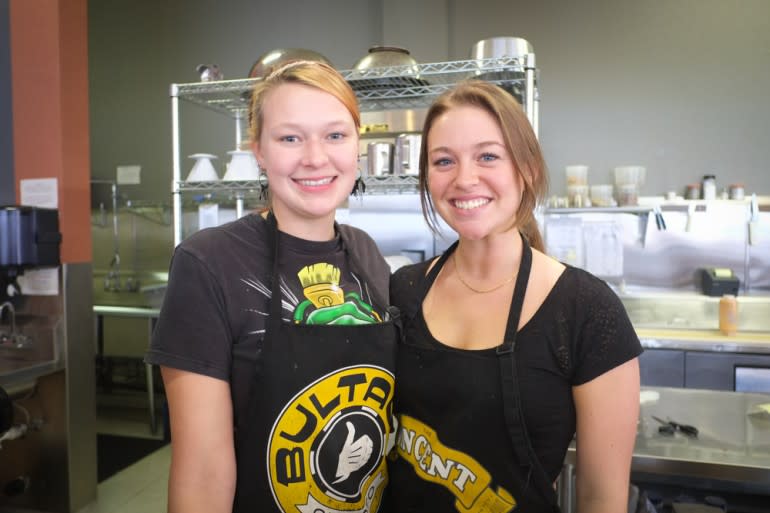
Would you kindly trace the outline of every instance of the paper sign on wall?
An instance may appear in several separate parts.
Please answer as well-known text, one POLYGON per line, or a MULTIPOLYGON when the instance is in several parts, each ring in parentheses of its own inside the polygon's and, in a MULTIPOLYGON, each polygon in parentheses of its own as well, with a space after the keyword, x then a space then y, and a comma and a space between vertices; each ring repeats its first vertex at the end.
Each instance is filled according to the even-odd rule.
MULTIPOLYGON (((44 178, 40 179, 20 179, 20 203, 25 206, 30 206, 44 208, 58 208, 58 178, 44 178)), ((57 267, 51 269, 40 269, 28 270, 18 277, 18 281, 22 294, 29 295, 59 295, 59 271, 57 267)))

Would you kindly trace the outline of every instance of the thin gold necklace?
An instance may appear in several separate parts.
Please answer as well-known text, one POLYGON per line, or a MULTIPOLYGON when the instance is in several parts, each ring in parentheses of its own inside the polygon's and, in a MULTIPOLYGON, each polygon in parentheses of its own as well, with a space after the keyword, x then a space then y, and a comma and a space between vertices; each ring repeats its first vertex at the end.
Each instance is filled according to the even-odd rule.
POLYGON ((461 275, 457 262, 456 253, 452 257, 454 268, 458 278, 461 283, 470 290, 476 293, 482 294, 492 292, 508 284, 514 280, 518 273, 518 270, 516 271, 509 277, 504 281, 490 288, 486 289, 479 289, 475 288, 465 281, 461 275))

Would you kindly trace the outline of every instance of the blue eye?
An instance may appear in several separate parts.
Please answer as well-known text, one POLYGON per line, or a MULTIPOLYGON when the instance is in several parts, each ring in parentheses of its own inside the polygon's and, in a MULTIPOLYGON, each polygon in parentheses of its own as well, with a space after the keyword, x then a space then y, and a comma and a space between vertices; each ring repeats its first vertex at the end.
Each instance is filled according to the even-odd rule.
POLYGON ((343 133, 339 132, 335 132, 329 135, 330 140, 331 139, 336 140, 340 140, 344 138, 345 136, 343 133))
POLYGON ((433 166, 439 167, 446 166, 450 165, 452 163, 451 159, 447 158, 440 158, 433 161, 433 166))
POLYGON ((481 155, 480 160, 484 161, 485 162, 491 162, 499 159, 500 158, 496 155, 491 153, 485 153, 481 155))
POLYGON ((294 142, 298 141, 298 137, 293 135, 286 135, 288 136, 283 136, 279 138, 280 141, 289 142, 294 142))

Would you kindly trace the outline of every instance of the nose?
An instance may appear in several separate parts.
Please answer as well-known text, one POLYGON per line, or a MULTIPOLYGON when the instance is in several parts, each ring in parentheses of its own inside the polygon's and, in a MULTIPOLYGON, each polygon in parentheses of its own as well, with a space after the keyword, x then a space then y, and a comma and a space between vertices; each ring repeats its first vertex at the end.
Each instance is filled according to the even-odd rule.
POLYGON ((455 181, 457 185, 462 188, 471 187, 479 183, 479 177, 478 170, 474 162, 462 162, 462 161, 457 164, 455 181))
POLYGON ((310 167, 319 167, 325 164, 329 159, 322 141, 314 138, 310 138, 306 142, 303 149, 303 164, 310 167))

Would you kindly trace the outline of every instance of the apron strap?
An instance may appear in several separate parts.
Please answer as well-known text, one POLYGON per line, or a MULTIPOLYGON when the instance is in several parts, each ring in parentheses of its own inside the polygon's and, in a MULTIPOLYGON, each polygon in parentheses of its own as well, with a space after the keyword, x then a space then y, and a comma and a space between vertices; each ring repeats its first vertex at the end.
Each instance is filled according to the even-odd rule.
POLYGON ((515 353, 517 332, 528 281, 530 274, 532 259, 532 252, 526 238, 522 236, 523 247, 521 261, 509 313, 504 341, 496 350, 499 357, 501 376, 503 407, 504 414, 508 430, 518 462, 527 469, 527 484, 532 471, 532 463, 529 450, 531 446, 526 430, 521 408, 521 399, 519 391, 515 353))

